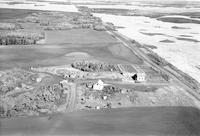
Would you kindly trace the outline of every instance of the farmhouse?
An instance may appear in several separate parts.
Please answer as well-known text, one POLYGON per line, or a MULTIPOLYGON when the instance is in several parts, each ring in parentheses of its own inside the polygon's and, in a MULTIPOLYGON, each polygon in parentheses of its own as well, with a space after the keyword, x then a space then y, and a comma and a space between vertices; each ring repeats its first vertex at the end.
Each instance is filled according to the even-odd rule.
POLYGON ((146 75, 144 71, 138 66, 132 65, 123 64, 119 64, 118 66, 120 70, 120 73, 124 76, 124 80, 128 81, 132 81, 130 80, 135 81, 141 82, 145 81, 145 77, 146 75))
POLYGON ((99 80, 98 81, 97 83, 93 85, 93 89, 96 90, 103 90, 104 86, 104 85, 103 81, 99 80))

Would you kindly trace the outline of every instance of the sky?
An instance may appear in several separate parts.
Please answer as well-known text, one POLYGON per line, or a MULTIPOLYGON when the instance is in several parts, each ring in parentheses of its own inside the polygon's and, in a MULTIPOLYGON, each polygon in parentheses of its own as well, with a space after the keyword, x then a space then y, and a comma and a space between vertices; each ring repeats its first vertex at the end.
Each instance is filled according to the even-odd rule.
MULTIPOLYGON (((163 1, 163 0, 71 0, 71 1, 81 1, 84 2, 84 1, 121 1, 121 2, 125 2, 125 1, 131 1, 131 2, 134 2, 134 1, 163 1)), ((164 0, 170 2, 170 1, 173 1, 174 2, 174 1, 200 1, 200 0, 164 0)), ((46 0, 46 1, 69 1, 69 0, 46 0)), ((13 1, 26 1, 26 0, 13 0, 13 1)), ((4 1, 4 0, 0 0, 0 1, 4 1)), ((36 0, 37 1, 37 0, 36 0)), ((44 1, 45 1, 45 0, 44 1)))
MULTIPOLYGON (((126 1, 134 1, 132 2, 137 1, 139 1, 137 0, 89 0, 92 1, 123 1, 121 2, 126 1)), ((200 0, 165 0, 168 1, 200 1, 200 0)), ((162 0, 138 0, 140 1, 160 1, 162 0)), ((69 1, 67 0, 45 0, 48 1, 69 1)), ((70 0, 73 1, 86 1, 84 0, 70 0)))

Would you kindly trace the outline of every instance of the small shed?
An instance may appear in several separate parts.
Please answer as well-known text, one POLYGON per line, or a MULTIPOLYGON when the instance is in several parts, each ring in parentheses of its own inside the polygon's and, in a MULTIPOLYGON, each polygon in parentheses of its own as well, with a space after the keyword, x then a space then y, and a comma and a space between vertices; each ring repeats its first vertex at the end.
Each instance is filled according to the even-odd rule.
POLYGON ((62 80, 60 83, 61 87, 64 88, 68 87, 69 85, 67 84, 69 84, 67 80, 62 80))

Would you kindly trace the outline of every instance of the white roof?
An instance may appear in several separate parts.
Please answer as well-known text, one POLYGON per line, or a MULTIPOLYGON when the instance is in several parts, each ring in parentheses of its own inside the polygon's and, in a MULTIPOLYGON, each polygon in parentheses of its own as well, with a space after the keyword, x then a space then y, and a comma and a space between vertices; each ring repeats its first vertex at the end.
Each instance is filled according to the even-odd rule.
POLYGON ((66 80, 64 80, 60 82, 61 84, 65 86, 66 85, 68 85, 68 81, 66 80))
POLYGON ((103 81, 102 80, 98 80, 97 84, 98 83, 100 85, 104 85, 103 81))

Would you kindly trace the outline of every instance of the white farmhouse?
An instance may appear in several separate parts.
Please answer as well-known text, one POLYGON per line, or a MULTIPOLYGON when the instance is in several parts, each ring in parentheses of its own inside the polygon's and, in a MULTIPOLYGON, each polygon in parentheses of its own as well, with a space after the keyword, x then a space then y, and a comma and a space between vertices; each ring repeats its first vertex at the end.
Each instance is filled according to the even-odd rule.
POLYGON ((146 80, 145 77, 146 76, 145 73, 141 72, 143 73, 137 73, 137 81, 142 82, 144 82, 146 80))
POLYGON ((97 83, 93 85, 93 89, 96 90, 103 90, 104 86, 104 84, 102 80, 98 80, 98 82, 97 83))
POLYGON ((146 75, 144 71, 138 66, 134 65, 131 65, 136 69, 137 73, 137 81, 139 82, 143 82, 147 79, 146 78, 145 79, 146 75))

